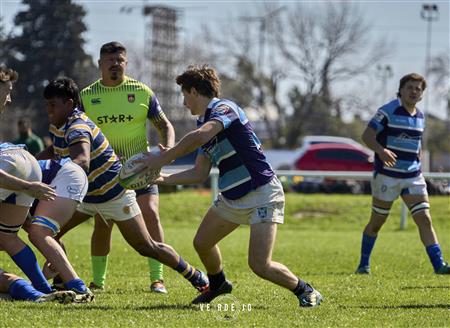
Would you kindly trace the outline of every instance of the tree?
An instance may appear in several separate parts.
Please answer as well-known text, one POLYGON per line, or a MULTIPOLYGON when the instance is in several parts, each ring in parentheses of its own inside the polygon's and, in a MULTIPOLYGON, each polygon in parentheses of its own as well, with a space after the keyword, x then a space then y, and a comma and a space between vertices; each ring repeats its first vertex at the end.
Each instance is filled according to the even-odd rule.
MULTIPOLYGON (((97 71, 90 56, 86 54, 83 48, 85 41, 82 35, 87 29, 83 21, 86 11, 79 5, 75 4, 70 0, 23 0, 24 5, 28 5, 28 9, 17 14, 14 20, 16 26, 20 27, 20 34, 9 37, 5 42, 5 47, 8 52, 7 64, 19 72, 20 78, 15 90, 15 105, 29 112, 34 112, 40 117, 46 117, 42 102, 42 91, 48 81, 60 76, 67 76, 73 78, 81 88, 94 79, 97 75, 97 71)), ((36 129, 41 133, 47 130, 46 120, 39 119, 44 123, 36 129)))
MULTIPOLYGON (((333 94, 333 86, 349 80, 367 72, 387 54, 386 47, 382 41, 370 42, 369 37, 370 27, 364 21, 362 15, 356 7, 348 3, 326 3, 321 11, 299 4, 292 8, 285 16, 277 18, 277 28, 273 29, 274 37, 286 62, 291 64, 290 77, 296 80, 296 85, 290 95, 291 104, 294 110, 293 116, 289 120, 286 144, 292 147, 298 145, 298 139, 302 134, 311 133, 311 130, 300 130, 297 121, 301 119, 311 122, 311 127, 319 122, 325 129, 319 129, 329 134, 341 130, 342 122, 342 108, 338 105, 343 101, 333 94)), ((303 122, 302 127, 308 127, 307 122, 303 122)))

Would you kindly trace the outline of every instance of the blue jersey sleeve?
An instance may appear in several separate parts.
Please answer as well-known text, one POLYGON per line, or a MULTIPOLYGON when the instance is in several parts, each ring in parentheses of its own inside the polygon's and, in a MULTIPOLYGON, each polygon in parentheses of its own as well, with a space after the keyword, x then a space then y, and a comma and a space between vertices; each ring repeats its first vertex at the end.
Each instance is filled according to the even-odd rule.
POLYGON ((233 121, 239 119, 239 117, 235 110, 226 104, 218 104, 218 106, 214 107, 211 111, 210 115, 209 120, 216 120, 222 123, 224 127, 224 129, 226 129, 230 126, 233 121))
POLYGON ((369 122, 367 125, 375 130, 377 134, 384 130, 387 125, 388 121, 388 119, 387 115, 383 110, 379 109, 369 122))
POLYGON ((165 115, 162 109, 156 96, 153 95, 150 99, 149 106, 147 114, 147 118, 153 122, 156 122, 161 120, 165 115))

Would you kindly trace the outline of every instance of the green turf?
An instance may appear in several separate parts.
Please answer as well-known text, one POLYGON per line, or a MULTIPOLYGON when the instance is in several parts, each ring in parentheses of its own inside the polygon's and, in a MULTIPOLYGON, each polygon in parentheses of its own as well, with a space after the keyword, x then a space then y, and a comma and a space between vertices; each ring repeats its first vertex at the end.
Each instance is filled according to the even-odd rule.
MULTIPOLYGON (((273 258, 289 266, 292 271, 313 284, 324 295, 325 300, 320 307, 312 309, 299 308, 297 299, 288 291, 257 278, 247 267, 248 227, 241 227, 220 243, 227 277, 235 284, 234 299, 240 311, 218 311, 217 305, 208 310, 189 306, 190 301, 196 294, 195 290, 176 273, 166 267, 165 276, 169 296, 152 295, 148 290, 149 281, 146 260, 133 251, 115 229, 107 279, 107 290, 97 295, 94 303, 66 305, 0 301, 0 327, 229 327, 233 326, 256 327, 450 327, 450 276, 435 276, 418 236, 417 229, 409 217, 407 230, 399 231, 399 203, 392 211, 390 220, 383 228, 373 252, 371 276, 360 276, 352 274, 358 262, 362 228, 367 222, 370 210, 370 198, 366 196, 334 195, 309 195, 287 194, 286 224, 280 227, 273 258), (236 319, 226 321, 226 314, 236 319)), ((196 229, 210 201, 208 194, 192 191, 161 195, 161 214, 167 240, 192 264, 199 266, 200 262, 192 247, 192 240, 196 229)), ((90 282, 90 265, 89 248, 92 223, 86 223, 64 237, 69 256, 80 276, 90 282)), ((434 224, 446 258, 450 259, 450 202, 448 197, 431 197, 431 207, 434 224)), ((7 256, 3 252, 0 256, 1 268, 19 273, 7 256)), ((224 300, 221 307, 232 304, 224 300)))

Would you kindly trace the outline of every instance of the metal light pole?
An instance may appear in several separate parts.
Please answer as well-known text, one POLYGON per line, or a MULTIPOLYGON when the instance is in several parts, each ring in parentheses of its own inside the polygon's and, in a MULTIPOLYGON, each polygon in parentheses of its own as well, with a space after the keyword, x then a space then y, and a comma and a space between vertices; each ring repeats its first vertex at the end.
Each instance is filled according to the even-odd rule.
MULTIPOLYGON (((437 4, 423 4, 421 12, 421 18, 428 22, 427 26, 426 45, 425 73, 425 77, 428 82, 430 67, 430 60, 432 28, 432 22, 439 20, 439 12, 437 4)), ((428 149, 428 141, 426 129, 424 131, 422 143, 422 149, 424 161, 423 162, 425 171, 430 171, 430 155, 428 149)), ((426 121, 429 111, 429 98, 430 93, 429 91, 425 93, 424 115, 426 121)))
POLYGON ((384 65, 379 64, 378 66, 377 64, 377 72, 379 77, 380 77, 382 84, 382 89, 381 87, 382 95, 381 93, 382 99, 380 103, 384 103, 388 100, 387 97, 387 81, 388 79, 393 77, 393 71, 391 66, 389 65, 384 65))

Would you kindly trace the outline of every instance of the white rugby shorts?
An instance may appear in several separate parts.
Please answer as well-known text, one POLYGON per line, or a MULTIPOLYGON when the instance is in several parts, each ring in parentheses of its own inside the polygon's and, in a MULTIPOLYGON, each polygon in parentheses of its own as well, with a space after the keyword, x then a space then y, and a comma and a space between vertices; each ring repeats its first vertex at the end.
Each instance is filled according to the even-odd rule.
POLYGON ((416 177, 403 179, 404 178, 396 178, 377 173, 371 182, 372 196, 380 200, 384 201, 391 202, 395 200, 401 195, 428 195, 427 190, 426 183, 424 178, 422 174, 416 177))
MULTIPOLYGON (((0 169, 13 176, 31 182, 36 181, 40 182, 42 177, 42 173, 39 165, 36 159, 27 151, 23 149, 13 149, 0 152, 0 169)), ((8 190, 6 189, 0 188, 0 200, 5 201, 5 199, 9 203, 27 207, 31 207, 34 200, 34 198, 22 192, 8 190)))
POLYGON ((257 188, 246 195, 236 200, 232 200, 225 198, 220 193, 211 208, 214 213, 225 220, 238 224, 250 225, 265 222, 284 223, 284 210, 285 200, 283 188, 278 178, 275 175, 270 182, 257 188))
POLYGON ((121 221, 125 221, 133 218, 141 213, 139 206, 136 199, 136 193, 132 190, 127 190, 121 194, 117 197, 109 201, 102 203, 82 203, 78 206, 77 211, 92 216, 98 214, 105 220, 121 221))
POLYGON ((70 199, 74 200, 81 203, 87 192, 88 188, 88 179, 86 174, 82 168, 78 165, 72 162, 66 162, 61 168, 53 179, 50 184, 55 190, 58 197, 70 199))

